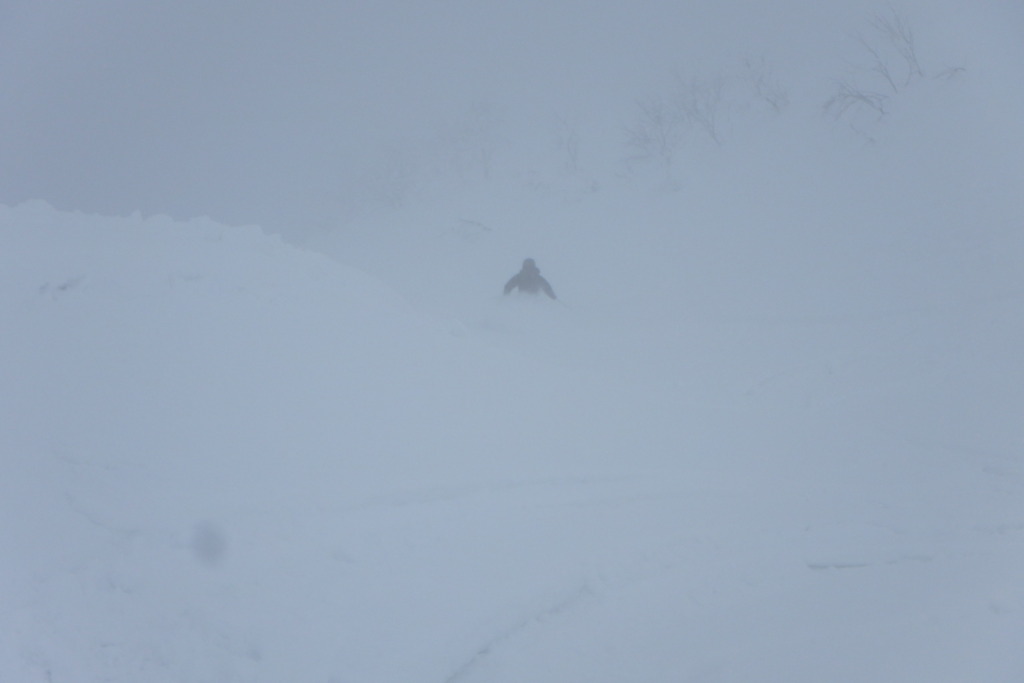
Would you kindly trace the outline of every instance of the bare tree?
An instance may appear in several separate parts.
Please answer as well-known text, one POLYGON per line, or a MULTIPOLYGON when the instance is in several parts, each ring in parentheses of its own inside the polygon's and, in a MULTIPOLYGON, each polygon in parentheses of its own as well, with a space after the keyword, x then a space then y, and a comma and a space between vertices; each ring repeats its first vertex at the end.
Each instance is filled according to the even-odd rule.
POLYGON ((563 168, 567 173, 574 174, 580 172, 580 138, 578 126, 575 122, 559 115, 554 135, 556 146, 563 155, 563 168))
POLYGON ((886 106, 889 97, 882 93, 866 90, 853 85, 847 80, 838 81, 836 92, 823 105, 824 112, 831 114, 836 120, 841 119, 848 115, 851 111, 862 108, 875 112, 879 119, 887 114, 886 106))
POLYGON ((908 19, 890 4, 887 11, 874 13, 866 20, 870 31, 858 33, 855 38, 869 59, 868 65, 860 67, 856 74, 838 81, 836 91, 823 103, 823 111, 837 120, 844 120, 859 131, 855 119, 863 113, 869 113, 876 122, 886 117, 890 98, 898 95, 916 79, 924 77, 924 72, 919 63, 913 29, 908 19))
POLYGON ((667 98, 659 97, 645 99, 637 103, 638 110, 635 122, 629 126, 625 126, 626 144, 634 152, 626 161, 629 166, 640 161, 656 161, 664 171, 668 186, 673 188, 677 186, 675 175, 676 158, 679 150, 691 131, 697 131, 707 136, 716 145, 722 145, 720 126, 723 109, 725 78, 719 77, 706 79, 694 78, 685 79, 677 73, 674 77, 674 86, 667 98))
POLYGON ((683 121, 700 129, 714 142, 720 146, 719 121, 722 106, 724 79, 719 77, 704 80, 696 78, 684 79, 676 74, 676 98, 674 103, 678 115, 683 121))
POLYGON ((498 127, 498 117, 493 107, 485 102, 476 102, 469 109, 464 117, 457 121, 441 134, 441 139, 447 150, 451 166, 457 175, 464 180, 478 177, 489 181, 494 168, 494 160, 497 148, 498 127))
POLYGON ((776 77, 772 68, 763 57, 756 61, 748 57, 743 62, 746 79, 753 91, 754 98, 764 102, 775 112, 779 113, 789 105, 789 95, 786 89, 776 77))
POLYGON ((633 151, 629 161, 655 160, 661 164, 671 184, 675 156, 682 139, 683 121, 678 112, 671 107, 661 98, 642 100, 636 104, 639 109, 636 122, 631 126, 625 126, 626 143, 633 151))
POLYGON ((875 42, 870 41, 861 36, 861 42, 874 58, 874 70, 885 78, 894 92, 898 92, 916 78, 924 77, 924 73, 918 61, 914 33, 909 21, 890 4, 887 13, 876 13, 867 21, 874 30, 875 42), (890 54, 895 53, 902 62, 903 75, 899 80, 894 71, 893 59, 883 54, 881 50, 887 50, 890 54), (876 47, 880 41, 882 48, 876 47))

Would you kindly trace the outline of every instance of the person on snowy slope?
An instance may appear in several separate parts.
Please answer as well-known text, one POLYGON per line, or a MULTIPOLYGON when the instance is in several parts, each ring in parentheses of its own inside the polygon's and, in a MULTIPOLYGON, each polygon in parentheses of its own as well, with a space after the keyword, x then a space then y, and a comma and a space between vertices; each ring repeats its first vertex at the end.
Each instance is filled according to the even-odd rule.
POLYGON ((527 258, 523 263, 521 270, 508 281, 504 288, 504 294, 507 295, 514 289, 531 294, 536 294, 542 290, 552 300, 557 298, 550 284, 540 273, 532 258, 527 258))

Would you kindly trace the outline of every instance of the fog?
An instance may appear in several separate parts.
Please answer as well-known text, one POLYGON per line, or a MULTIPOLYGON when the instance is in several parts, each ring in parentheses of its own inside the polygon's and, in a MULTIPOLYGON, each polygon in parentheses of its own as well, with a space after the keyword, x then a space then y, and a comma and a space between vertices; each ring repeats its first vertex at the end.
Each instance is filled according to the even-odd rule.
MULTIPOLYGON (((629 154, 623 130, 635 116, 637 103, 666 93, 675 77, 686 79, 742 78, 744 60, 761 65, 788 93, 788 116, 800 121, 817 119, 836 82, 867 63, 859 42, 872 16, 889 11, 880 3, 817 3, 812 1, 688 3, 670 1, 481 3, 458 0, 423 2, 304 2, 286 6, 276 2, 21 2, 6 0, 0 13, 0 200, 10 203, 42 198, 60 208, 111 213, 165 213, 177 218, 207 215, 228 223, 257 223, 275 231, 311 225, 336 227, 395 198, 381 183, 413 183, 432 196, 444 197, 465 187, 426 187, 442 176, 486 173, 496 185, 522 184, 564 162, 559 140, 572 133, 581 149, 578 163, 603 181, 615 179, 629 154), (488 168, 467 170, 468 158, 486 146, 488 168)), ((972 78, 1001 84, 992 91, 1013 91, 1023 55, 1018 35, 1024 22, 1018 2, 906 2, 898 10, 913 21, 919 54, 933 76, 950 67, 968 68, 972 78)), ((1004 92, 1007 117, 1020 112, 1020 94, 1004 92)), ((969 132, 974 144, 987 143, 982 126, 969 132)))
POLYGON ((1020 682, 1024 669, 1024 421, 1024 191, 1024 5, 1018 2, 517 2, 7 2, 0 5, 0 482, 0 671, 2 681, 552 681, 1020 682), (526 257, 534 258, 559 298, 501 293, 526 257))

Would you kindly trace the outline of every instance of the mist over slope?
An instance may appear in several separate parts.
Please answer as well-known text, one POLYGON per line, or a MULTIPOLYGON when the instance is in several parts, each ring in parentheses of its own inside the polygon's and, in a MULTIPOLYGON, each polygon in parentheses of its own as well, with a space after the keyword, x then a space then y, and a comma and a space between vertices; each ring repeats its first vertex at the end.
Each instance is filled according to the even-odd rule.
MULTIPOLYGON (((636 132, 638 109, 697 92, 706 104, 715 103, 719 138, 727 146, 752 112, 779 112, 803 125, 822 119, 822 107, 845 83, 870 97, 894 94, 877 67, 884 66, 902 87, 907 67, 895 42, 871 23, 895 15, 909 22, 916 63, 928 81, 962 72, 984 88, 958 138, 965 144, 991 146, 1024 115, 1024 98, 1015 86, 1024 56, 1019 39, 1024 17, 1015 0, 830 3, 790 0, 765 5, 738 0, 702 7, 667 0, 523 2, 507 7, 457 0, 421 6, 402 2, 306 2, 288 9, 268 0, 245 3, 155 0, 141 5, 110 0, 85 9, 71 3, 8 2, 0 10, 0 94, 9 104, 0 114, 0 201, 10 204, 41 198, 60 208, 110 214, 167 214, 182 220, 205 214, 227 224, 255 223, 273 231, 358 222, 365 213, 424 195, 445 201, 464 192, 466 181, 520 187, 571 169, 584 175, 583 186, 615 184, 637 153, 628 131, 636 132)), ((863 129, 873 116, 870 107, 835 126, 842 133, 851 123, 863 129)), ((702 166, 679 174, 683 184, 702 166)))
POLYGON ((608 458, 620 418, 609 413, 594 426, 578 411, 563 408, 577 389, 530 361, 480 345, 421 315, 373 279, 249 229, 226 228, 203 220, 179 225, 163 219, 108 219, 61 213, 34 203, 3 211, 4 270, 3 447, 4 630, 3 679, 27 681, 106 677, 112 680, 278 680, 292 673, 326 681, 328 672, 364 680, 414 680, 416 666, 389 674, 378 647, 395 622, 407 622, 417 643, 425 635, 416 623, 452 608, 449 582, 461 579, 409 556, 400 561, 394 554, 437 542, 445 527, 419 532, 402 513, 426 502, 576 477, 583 462, 590 476, 624 468, 608 458), (409 599, 441 601, 409 610, 409 599), (367 566, 362 544, 377 559, 367 566))
POLYGON ((104 4, 88 16, 58 5, 15 4, 5 10, 1 89, 13 95, 0 123, 0 165, 0 460, 0 633, 0 680, 25 681, 730 681, 1019 681, 1022 675, 1024 528, 1024 324, 1024 148, 1018 3, 906 3, 893 8, 789 1, 756 8, 733 2, 700 11, 673 3, 522 3, 492 12, 476 3, 350 5, 249 3, 245 12, 217 3, 104 4), (524 258, 535 257, 559 300, 500 295, 524 258), (884 33, 902 18, 912 19, 919 74, 884 33))
POLYGON ((1024 604, 1016 579, 1024 559, 1021 537, 1019 294, 980 287, 960 306, 794 318, 726 308, 722 316, 685 315, 680 306, 636 310, 632 298, 559 302, 479 295, 462 317, 424 311, 367 275, 260 233, 201 221, 92 217, 32 204, 3 210, 2 359, 5 463, 2 527, 5 643, 0 673, 11 680, 333 680, 676 680, 697 676, 731 682, 766 676, 795 680, 1016 680, 1024 604))

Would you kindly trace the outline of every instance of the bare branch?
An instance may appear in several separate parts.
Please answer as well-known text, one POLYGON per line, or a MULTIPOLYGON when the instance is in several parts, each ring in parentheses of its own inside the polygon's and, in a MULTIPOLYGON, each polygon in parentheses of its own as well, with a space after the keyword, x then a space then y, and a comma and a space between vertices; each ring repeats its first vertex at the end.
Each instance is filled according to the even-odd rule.
POLYGON ((923 77, 924 73, 917 58, 914 34, 909 21, 890 4, 888 15, 875 14, 869 22, 879 35, 883 37, 902 59, 907 70, 903 85, 907 85, 916 77, 923 77))
POLYGON ((718 120, 721 108, 722 94, 724 83, 721 77, 705 80, 695 78, 685 81, 677 75, 676 79, 678 92, 676 100, 676 105, 680 114, 685 121, 700 128, 717 144, 721 144, 718 126, 718 120))
POLYGON ((963 67, 948 67, 936 75, 935 78, 948 81, 953 80, 957 78, 967 70, 963 67))
POLYGON ((883 56, 880 50, 873 45, 862 35, 858 35, 858 40, 862 46, 872 57, 874 61, 871 70, 881 76, 888 84, 894 93, 898 93, 901 89, 897 84, 889 66, 888 60, 883 56))
MULTIPOLYGON (((858 110, 865 110, 876 113, 879 120, 886 116, 889 99, 897 95, 907 88, 914 79, 923 77, 924 73, 918 61, 913 31, 908 20, 890 4, 887 13, 879 12, 870 16, 867 21, 870 31, 856 35, 856 39, 871 60, 870 66, 863 67, 858 71, 874 74, 872 78, 847 79, 839 82, 836 92, 823 105, 823 111, 838 120, 848 116, 853 117, 858 110), (885 94, 872 88, 872 84, 885 90, 889 93, 885 94)), ((854 122, 847 120, 850 125, 856 127, 854 122)))
POLYGON ((863 107, 876 112, 879 118, 886 115, 886 105, 889 98, 883 94, 860 89, 845 81, 840 81, 836 93, 824 103, 823 110, 831 115, 837 120, 842 118, 854 108, 863 107))
POLYGON ((580 169, 580 137, 577 123, 559 115, 557 122, 557 127, 555 131, 555 140, 557 147, 565 154, 563 168, 569 173, 577 173, 580 169))
POLYGON ((658 158, 667 165, 671 165, 680 136, 679 119, 661 99, 651 99, 637 102, 640 111, 637 123, 632 127, 626 127, 627 144, 638 152, 641 158, 658 158))
POLYGON ((777 113, 782 111, 789 104, 789 96, 785 89, 775 77, 771 68, 763 57, 756 62, 748 57, 743 61, 746 72, 746 77, 753 89, 755 98, 764 101, 777 113))

